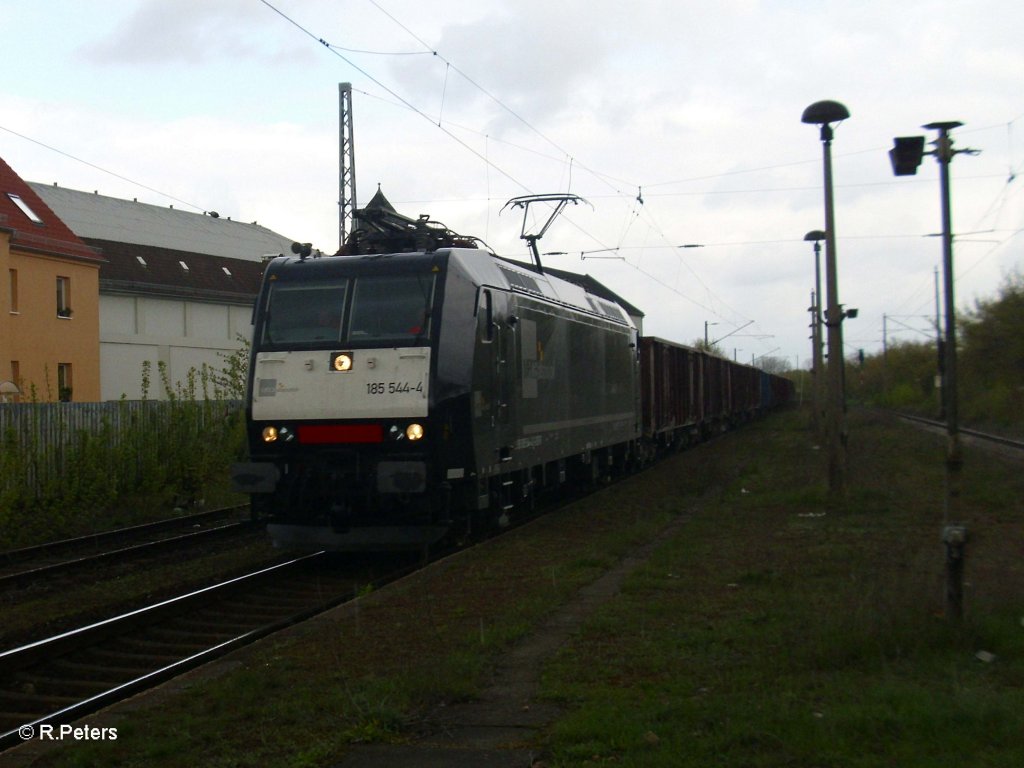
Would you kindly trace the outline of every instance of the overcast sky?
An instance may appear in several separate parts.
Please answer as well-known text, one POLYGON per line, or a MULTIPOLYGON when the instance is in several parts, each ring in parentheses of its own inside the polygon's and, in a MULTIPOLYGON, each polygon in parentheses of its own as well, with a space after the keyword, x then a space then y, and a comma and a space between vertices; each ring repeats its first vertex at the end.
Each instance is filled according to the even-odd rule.
POLYGON ((956 119, 955 147, 982 150, 980 155, 958 154, 951 165, 958 311, 991 297, 1024 260, 1024 201, 1018 176, 1024 168, 1024 6, 1004 0, 861 0, 857 2, 742 0, 437 0, 0 0, 6 62, 0 101, 0 155, 25 179, 255 222, 331 253, 338 247, 338 82, 352 83, 358 205, 381 187, 400 213, 429 215, 457 232, 480 237, 502 255, 526 259, 521 213, 500 210, 507 199, 521 194, 571 192, 587 199, 552 225, 540 244, 550 265, 591 274, 646 312, 645 333, 687 343, 708 334, 742 362, 766 354, 806 365, 814 257, 804 233, 825 227, 819 128, 800 123, 804 107, 823 98, 841 101, 852 117, 835 128, 833 149, 840 302, 861 312, 845 324, 847 355, 881 350, 883 314, 889 315, 890 342, 926 339, 934 310, 934 270, 941 265, 939 167, 927 156, 916 177, 893 177, 887 154, 895 135, 936 135, 922 124, 956 119))

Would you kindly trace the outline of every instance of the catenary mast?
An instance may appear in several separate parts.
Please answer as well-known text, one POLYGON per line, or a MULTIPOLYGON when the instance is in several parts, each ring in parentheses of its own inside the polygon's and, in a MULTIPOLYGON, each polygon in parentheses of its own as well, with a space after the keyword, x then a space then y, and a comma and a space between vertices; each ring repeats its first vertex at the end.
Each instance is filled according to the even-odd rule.
POLYGON ((357 203, 356 195, 352 106, 352 91, 350 83, 339 83, 339 249, 343 247, 353 227, 353 218, 357 203))

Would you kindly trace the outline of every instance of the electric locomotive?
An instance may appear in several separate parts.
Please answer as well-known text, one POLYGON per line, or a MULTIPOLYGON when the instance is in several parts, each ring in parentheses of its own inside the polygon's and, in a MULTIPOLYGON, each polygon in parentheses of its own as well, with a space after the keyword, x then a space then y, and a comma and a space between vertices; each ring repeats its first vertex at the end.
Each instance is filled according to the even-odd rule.
POLYGON ((478 524, 506 524, 511 511, 541 489, 581 476, 587 479, 636 460, 640 428, 638 332, 626 311, 614 302, 532 266, 506 260, 445 231, 389 213, 409 238, 406 247, 379 253, 385 242, 363 243, 356 254, 314 258, 302 253, 269 261, 255 309, 247 408, 249 461, 233 467, 234 488, 250 494, 254 513, 267 518, 270 535, 280 544, 341 550, 419 548, 478 524))

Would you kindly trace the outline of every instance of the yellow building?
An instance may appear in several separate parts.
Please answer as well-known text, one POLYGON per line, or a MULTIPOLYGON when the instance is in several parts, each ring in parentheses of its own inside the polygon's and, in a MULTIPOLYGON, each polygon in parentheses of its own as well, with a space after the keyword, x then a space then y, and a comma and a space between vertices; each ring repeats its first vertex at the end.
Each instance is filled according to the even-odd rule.
POLYGON ((49 401, 70 400, 86 402, 100 400, 99 285, 100 254, 77 237, 4 161, 0 159, 0 346, 0 393, 5 399, 49 401))

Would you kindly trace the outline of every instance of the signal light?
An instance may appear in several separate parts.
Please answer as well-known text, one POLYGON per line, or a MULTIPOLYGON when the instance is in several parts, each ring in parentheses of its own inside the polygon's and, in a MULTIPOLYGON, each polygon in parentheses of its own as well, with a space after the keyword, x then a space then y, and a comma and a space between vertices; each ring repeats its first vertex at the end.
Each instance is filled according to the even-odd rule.
POLYGON ((911 175, 915 175, 923 157, 925 136, 911 136, 894 138, 894 147, 888 152, 895 176, 911 175))

